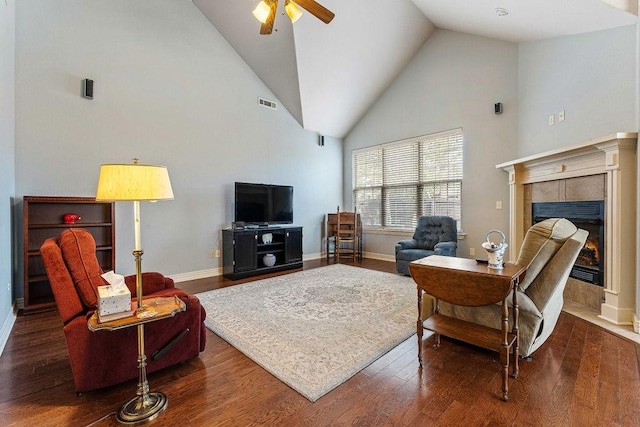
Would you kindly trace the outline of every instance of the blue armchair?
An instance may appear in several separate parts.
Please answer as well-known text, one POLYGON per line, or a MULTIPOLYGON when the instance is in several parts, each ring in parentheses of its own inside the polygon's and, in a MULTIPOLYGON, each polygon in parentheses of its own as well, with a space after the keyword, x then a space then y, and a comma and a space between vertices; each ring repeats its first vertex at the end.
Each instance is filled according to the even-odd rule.
POLYGON ((412 239, 399 241, 395 246, 396 264, 396 270, 400 273, 410 277, 409 266, 409 262, 432 255, 456 256, 457 244, 457 229, 456 220, 447 216, 421 216, 418 220, 417 226, 412 239))

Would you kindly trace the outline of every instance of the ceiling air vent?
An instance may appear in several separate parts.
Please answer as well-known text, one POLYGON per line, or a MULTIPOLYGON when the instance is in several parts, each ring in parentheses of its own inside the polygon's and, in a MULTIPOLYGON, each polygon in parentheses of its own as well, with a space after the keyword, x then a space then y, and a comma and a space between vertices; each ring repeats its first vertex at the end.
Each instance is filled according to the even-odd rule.
POLYGON ((272 101, 259 97, 258 98, 258 104, 262 106, 276 110, 277 109, 277 105, 276 102, 272 101))

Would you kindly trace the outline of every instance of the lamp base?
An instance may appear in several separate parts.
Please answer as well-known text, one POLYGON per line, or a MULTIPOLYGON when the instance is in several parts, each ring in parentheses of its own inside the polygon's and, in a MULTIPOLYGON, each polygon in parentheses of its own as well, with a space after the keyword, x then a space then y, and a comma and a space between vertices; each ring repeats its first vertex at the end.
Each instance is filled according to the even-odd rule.
POLYGON ((141 396, 137 396, 126 402, 118 412, 117 416, 117 420, 122 424, 134 425, 148 422, 155 418, 167 408, 168 402, 166 395, 161 392, 152 392, 147 394, 147 401, 141 396))

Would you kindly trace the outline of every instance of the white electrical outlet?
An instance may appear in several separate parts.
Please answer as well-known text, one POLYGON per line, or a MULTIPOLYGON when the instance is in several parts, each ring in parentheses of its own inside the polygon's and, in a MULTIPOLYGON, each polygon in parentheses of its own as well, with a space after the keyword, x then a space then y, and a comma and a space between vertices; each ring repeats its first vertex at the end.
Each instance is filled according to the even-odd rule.
POLYGON ((555 121, 555 118, 553 114, 551 116, 550 114, 548 121, 549 119, 549 126, 550 126, 554 125, 555 121))
POLYGON ((503 208, 502 203, 502 201, 496 201, 496 206, 495 206, 497 210, 501 210, 503 208))
POLYGON ((210 255, 209 253, 210 258, 214 258, 218 255, 216 255, 216 251, 214 250, 210 250, 210 255))
POLYGON ((215 257, 218 258, 220 257, 220 250, 215 250, 215 257))
POLYGON ((565 110, 563 110, 559 112, 558 117, 558 121, 564 121, 565 119, 565 110))
POLYGON ((469 248, 469 253, 471 257, 475 257, 475 248, 471 247, 473 248, 469 248))

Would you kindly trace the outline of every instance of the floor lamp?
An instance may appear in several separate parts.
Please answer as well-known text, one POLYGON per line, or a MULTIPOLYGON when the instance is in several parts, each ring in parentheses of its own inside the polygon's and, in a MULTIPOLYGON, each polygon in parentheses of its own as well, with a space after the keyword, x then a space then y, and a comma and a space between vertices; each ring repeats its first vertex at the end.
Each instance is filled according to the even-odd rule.
MULTIPOLYGON (((134 159, 133 164, 106 164, 101 166, 96 198, 97 201, 134 201, 134 226, 135 246, 133 252, 136 265, 136 287, 137 307, 136 316, 141 319, 152 313, 144 310, 143 299, 141 259, 143 253, 140 236, 140 201, 170 200, 174 197, 167 169, 163 166, 145 165, 138 164, 138 160, 134 159)), ((150 392, 146 372, 146 358, 144 346, 144 324, 137 324, 138 357, 139 379, 136 396, 124 404, 118 413, 118 421, 127 424, 134 424, 150 420, 154 418, 165 410, 168 402, 166 396, 160 392, 150 392)))

